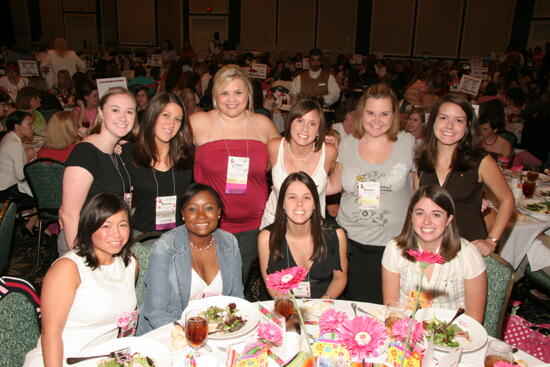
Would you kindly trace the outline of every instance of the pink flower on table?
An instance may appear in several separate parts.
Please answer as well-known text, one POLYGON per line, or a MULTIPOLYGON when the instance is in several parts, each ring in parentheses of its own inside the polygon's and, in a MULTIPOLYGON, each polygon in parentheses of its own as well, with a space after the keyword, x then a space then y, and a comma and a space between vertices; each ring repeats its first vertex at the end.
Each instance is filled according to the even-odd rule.
POLYGON ((419 262, 426 264, 441 264, 445 263, 445 258, 444 258, 438 254, 431 252, 422 250, 420 251, 416 251, 411 249, 407 251, 408 254, 414 258, 419 262))
POLYGON ((303 281, 306 278, 308 271, 298 266, 288 268, 268 275, 266 283, 267 288, 277 290, 283 294, 287 294, 291 290, 298 287, 299 283, 303 281))
POLYGON ((339 328, 337 332, 338 337, 341 342, 347 349, 351 356, 359 360, 363 360, 370 357, 375 357, 379 355, 378 348, 384 344, 387 338, 387 329, 382 323, 368 316, 358 316, 353 319, 345 321, 339 328))
POLYGON ((493 367, 516 367, 516 365, 503 361, 498 361, 500 362, 496 362, 493 367))
MULTIPOLYGON (((411 319, 407 318, 405 319, 401 319, 395 322, 392 327, 391 332, 391 336, 395 338, 399 339, 403 341, 406 341, 409 330, 409 327, 411 319)), ((425 330, 421 322, 414 321, 414 325, 411 334, 411 339, 414 343, 418 343, 422 340, 425 330)))
POLYGON ((132 319, 133 315, 132 314, 134 313, 122 312, 118 317, 116 323, 117 321, 117 326, 121 328, 127 326, 132 319))
POLYGON ((283 337, 281 329, 269 323, 259 323, 257 328, 258 338, 261 341, 265 343, 270 343, 280 345, 283 341, 283 337))
POLYGON ((336 332, 339 327, 346 321, 349 320, 347 316, 344 312, 333 309, 328 309, 321 315, 319 320, 320 334, 322 335, 327 333, 336 332))

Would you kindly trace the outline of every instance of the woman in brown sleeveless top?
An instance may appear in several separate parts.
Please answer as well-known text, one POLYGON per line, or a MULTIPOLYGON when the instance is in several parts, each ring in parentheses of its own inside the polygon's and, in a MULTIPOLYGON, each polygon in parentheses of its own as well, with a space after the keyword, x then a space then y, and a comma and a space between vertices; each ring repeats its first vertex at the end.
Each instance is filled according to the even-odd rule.
POLYGON ((434 106, 425 130, 423 140, 416 152, 417 172, 414 183, 415 189, 423 185, 438 184, 447 190, 455 201, 457 222, 461 236, 474 244, 482 255, 487 255, 494 251, 514 209, 514 198, 502 174, 493 158, 482 151, 479 146, 479 125, 473 109, 467 99, 458 94, 450 93, 440 98, 434 106), (481 213, 482 193, 483 183, 491 190, 501 204, 494 224, 488 233, 481 213))

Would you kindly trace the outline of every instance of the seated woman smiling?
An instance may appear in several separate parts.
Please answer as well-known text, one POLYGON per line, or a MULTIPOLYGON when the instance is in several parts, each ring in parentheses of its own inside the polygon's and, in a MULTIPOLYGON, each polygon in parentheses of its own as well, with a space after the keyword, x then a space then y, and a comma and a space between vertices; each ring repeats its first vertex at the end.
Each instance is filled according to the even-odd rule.
POLYGON ((183 196, 182 216, 185 223, 162 235, 156 243, 149 260, 149 266, 146 278, 147 292, 140 310, 140 317, 138 327, 138 334, 142 334, 176 320, 180 318, 189 301, 215 295, 233 296, 243 298, 243 287, 241 278, 241 258, 236 238, 232 234, 217 228, 223 206, 221 199, 216 191, 208 185, 195 183, 191 185, 183 196))
POLYGON ((455 209, 453 201, 447 191, 436 185, 428 185, 420 188, 411 199, 403 228, 400 234, 386 246, 382 261, 382 286, 384 303, 398 302, 405 304, 412 298, 412 292, 417 291, 421 268, 407 251, 411 249, 437 253, 446 259, 444 264, 432 264, 427 267, 421 298, 421 307, 438 307, 452 309, 465 308, 467 314, 482 323, 483 321, 486 300, 487 284, 486 266, 475 246, 459 236, 455 218, 455 209))
POLYGON ((122 314, 134 311, 136 307, 135 283, 138 265, 126 244, 130 236, 129 211, 122 199, 110 192, 94 195, 81 211, 74 248, 52 264, 44 279, 41 295, 42 331, 37 347, 27 354, 24 366, 65 366, 64 359, 70 356, 82 356, 84 349, 91 348, 104 342, 117 338, 118 331, 117 320, 122 314))
MULTIPOLYGON (((295 294, 300 297, 315 298, 338 298, 345 288, 347 283, 347 243, 344 230, 328 223, 323 223, 320 210, 319 196, 315 183, 312 178, 302 171, 292 173, 284 180, 281 186, 276 208, 274 223, 268 226, 260 232, 258 239, 258 249, 261 273, 265 282, 268 274, 287 268, 298 266, 308 270, 308 275, 303 285, 295 294)), ((267 290, 273 298, 278 295, 272 290, 267 290)))

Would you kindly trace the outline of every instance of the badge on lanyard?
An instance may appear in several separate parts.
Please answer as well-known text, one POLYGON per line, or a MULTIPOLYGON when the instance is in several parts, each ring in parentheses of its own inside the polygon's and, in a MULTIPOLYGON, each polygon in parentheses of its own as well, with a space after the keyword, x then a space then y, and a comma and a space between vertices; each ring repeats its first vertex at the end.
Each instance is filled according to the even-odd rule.
POLYGON ((380 205, 380 182, 357 182, 358 188, 358 202, 360 209, 379 209, 380 205))
POLYGON ((124 193, 123 198, 123 200, 130 210, 132 210, 132 193, 130 192, 128 193, 124 193))
POLYGON ((155 229, 160 231, 163 230, 171 229, 176 227, 176 206, 177 198, 175 194, 171 196, 164 196, 156 197, 156 201, 155 210, 156 214, 155 225, 155 229))
POLYGON ((228 163, 226 183, 226 188, 225 193, 230 194, 243 194, 246 192, 248 175, 249 167, 249 157, 238 157, 228 156, 228 163))
POLYGON ((296 297, 305 298, 310 298, 311 296, 310 282, 308 281, 303 281, 299 283, 298 287, 293 290, 293 292, 296 297))

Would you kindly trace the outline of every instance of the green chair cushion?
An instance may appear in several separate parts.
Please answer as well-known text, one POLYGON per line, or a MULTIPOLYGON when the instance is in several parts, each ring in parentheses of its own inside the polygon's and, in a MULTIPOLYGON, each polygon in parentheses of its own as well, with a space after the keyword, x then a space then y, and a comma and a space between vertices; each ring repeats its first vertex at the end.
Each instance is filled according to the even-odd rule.
POLYGON ((7 265, 9 258, 12 244, 13 232, 14 230, 17 211, 17 205, 13 202, 11 202, 6 210, 2 219, 0 223, 0 274, 2 274, 6 265, 7 265))
POLYGON ((497 255, 493 254, 490 256, 485 256, 484 260, 487 267, 487 277, 488 281, 487 292, 487 301, 484 320, 484 326, 488 334, 496 338, 500 338, 502 331, 502 320, 510 295, 511 288, 510 286, 514 281, 514 272, 510 265, 500 262, 499 260, 506 262, 497 255))

